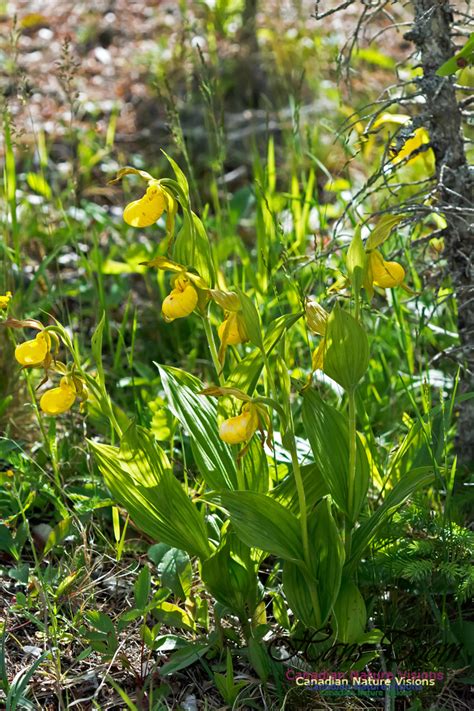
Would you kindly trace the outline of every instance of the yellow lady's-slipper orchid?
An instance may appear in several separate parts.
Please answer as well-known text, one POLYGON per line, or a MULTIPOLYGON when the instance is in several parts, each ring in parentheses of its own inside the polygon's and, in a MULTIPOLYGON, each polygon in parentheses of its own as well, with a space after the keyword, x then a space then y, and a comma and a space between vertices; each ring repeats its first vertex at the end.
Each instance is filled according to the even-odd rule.
POLYGON ((169 323, 178 318, 186 317, 194 311, 198 302, 198 294, 196 289, 185 275, 179 275, 174 279, 173 289, 163 302, 162 307, 162 312, 164 320, 169 323))
POLYGON ((10 301, 12 297, 12 293, 9 291, 4 294, 5 295, 0 295, 0 310, 6 310, 8 307, 9 301, 10 301))
POLYGON ((251 403, 246 403, 243 407, 240 415, 228 419, 223 422, 219 429, 219 435, 222 440, 229 444, 239 444, 250 440, 253 435, 259 427, 259 420, 256 406, 251 403))
POLYGON ((18 345, 15 350, 15 358, 22 366, 29 367, 35 367, 42 366, 48 357, 51 345, 51 339, 47 332, 42 331, 37 334, 35 338, 18 345))
MULTIPOLYGON (((426 129, 422 127, 418 127, 414 132, 412 136, 406 140, 398 152, 394 144, 393 143, 390 149, 392 163, 396 164, 417 151, 424 145, 430 143, 430 138, 426 129)), ((417 153, 407 162, 410 163, 418 157, 420 153, 417 153)))
POLYGON ((67 377, 61 378, 59 387, 53 388, 45 392, 40 399, 40 407, 47 415, 55 416, 64 413, 72 407, 76 399, 76 390, 67 377))
POLYGON ((374 251, 369 254, 371 278, 374 285, 383 288, 393 288, 399 286, 403 283, 405 276, 405 271, 402 265, 397 262, 389 261, 385 261, 379 251, 374 251))
MULTIPOLYGON (((422 157, 425 161, 427 158, 427 153, 433 153, 430 151, 418 151, 422 146, 430 143, 430 137, 428 131, 423 127, 419 127, 414 130, 412 134, 403 144, 399 150, 397 148, 397 142, 393 141, 390 147, 391 162, 395 165, 411 155, 412 153, 416 153, 413 157, 408 160, 407 164, 411 163, 422 157)), ((375 130, 381 126, 388 125, 408 126, 412 121, 411 117, 406 115, 398 114, 383 113, 370 127, 375 130)))
POLYGON ((163 190, 158 181, 150 180, 145 195, 141 198, 130 203, 125 208, 123 214, 124 221, 128 224, 134 227, 145 227, 153 225, 161 216, 167 207, 167 201, 163 190))
POLYGON ((230 312, 218 328, 218 335, 222 344, 229 345, 237 345, 247 341, 248 337, 243 319, 239 312, 230 312))

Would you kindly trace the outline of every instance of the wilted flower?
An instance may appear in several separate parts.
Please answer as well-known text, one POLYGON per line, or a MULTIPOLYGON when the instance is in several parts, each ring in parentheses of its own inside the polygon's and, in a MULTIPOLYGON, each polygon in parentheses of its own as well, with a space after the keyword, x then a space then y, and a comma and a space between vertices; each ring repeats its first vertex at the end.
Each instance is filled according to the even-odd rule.
POLYGON ((167 201, 163 190, 157 180, 150 180, 145 195, 141 198, 130 203, 125 208, 123 214, 124 221, 128 224, 135 227, 145 227, 153 225, 161 216, 167 207, 167 201))
POLYGON ((76 399, 77 393, 76 389, 72 381, 66 377, 61 378, 59 387, 53 388, 46 391, 42 396, 40 400, 40 407, 47 415, 55 416, 64 413, 72 407, 76 399))
POLYGON ((229 444, 237 444, 249 441, 259 426, 259 420, 257 407, 252 402, 246 402, 242 408, 241 414, 235 417, 229 418, 222 423, 219 429, 219 435, 222 440, 229 444))
POLYGON ((175 276, 173 284, 173 289, 163 302, 162 307, 162 312, 165 322, 171 322, 178 318, 186 317, 192 313, 196 307, 198 302, 198 294, 196 289, 191 283, 185 274, 175 276))
POLYGON ((35 338, 18 345, 15 350, 15 358, 22 366, 29 367, 39 367, 45 365, 49 357, 51 345, 51 340, 49 334, 44 331, 40 331, 35 338))
POLYGON ((12 293, 9 291, 4 294, 5 295, 0 295, 0 310, 6 310, 8 307, 9 301, 10 301, 12 297, 12 293))

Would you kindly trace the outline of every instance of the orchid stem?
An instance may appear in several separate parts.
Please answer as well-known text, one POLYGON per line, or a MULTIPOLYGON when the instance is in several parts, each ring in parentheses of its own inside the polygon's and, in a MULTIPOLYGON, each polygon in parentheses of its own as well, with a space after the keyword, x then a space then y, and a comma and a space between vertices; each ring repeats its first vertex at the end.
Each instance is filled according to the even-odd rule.
POLYGON ((210 322, 208 315, 203 316, 204 328, 209 347, 210 352, 211 356, 218 380, 220 385, 224 385, 224 378, 222 372, 222 368, 220 364, 217 350, 210 322))
MULTIPOLYGON (((355 490, 356 468, 357 441, 356 420, 355 388, 351 388, 348 392, 349 426, 349 470, 348 493, 348 512, 350 517, 353 518, 353 513, 355 490)), ((346 555, 350 554, 352 530, 352 521, 349 519, 346 531, 346 555)))

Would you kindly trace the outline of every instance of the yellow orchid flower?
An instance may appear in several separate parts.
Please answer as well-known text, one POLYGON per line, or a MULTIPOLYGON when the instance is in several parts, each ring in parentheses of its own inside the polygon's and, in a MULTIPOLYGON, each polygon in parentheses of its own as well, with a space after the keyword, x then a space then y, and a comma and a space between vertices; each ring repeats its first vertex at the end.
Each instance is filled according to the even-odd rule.
POLYGON ((253 435, 259 427, 259 421, 257 407, 248 401, 243 407, 240 415, 228 419, 223 422, 219 429, 219 435, 222 440, 229 444, 239 444, 250 440, 253 435))
POLYGON ((128 224, 134 227, 145 227, 153 225, 161 216, 167 207, 167 200, 165 194, 158 181, 154 180, 150 180, 145 195, 141 198, 130 203, 125 208, 123 214, 124 221, 128 224))
POLYGON ((399 286, 403 283, 405 276, 405 271, 402 265, 397 262, 390 261, 385 261, 381 253, 376 250, 369 254, 369 270, 371 282, 376 286, 383 288, 393 288, 399 286))
POLYGON ((15 350, 15 357, 18 363, 26 367, 38 367, 44 365, 48 359, 51 346, 51 338, 47 332, 42 331, 37 334, 35 338, 18 345, 15 350))
MULTIPOLYGON (((398 152, 394 143, 390 148, 392 164, 396 164, 408 157, 413 153, 418 150, 424 145, 430 143, 430 138, 426 129, 422 127, 418 127, 414 132, 412 136, 406 140, 398 152)), ((412 158, 406 162, 410 163, 420 156, 419 152, 412 158)))
POLYGON ((0 310, 6 310, 8 307, 9 301, 10 301, 12 297, 12 293, 9 291, 4 294, 5 295, 0 295, 0 310))
POLYGON ((182 274, 174 277, 173 289, 163 302, 162 307, 162 314, 165 321, 169 323, 178 318, 186 317, 192 313, 196 307, 198 302, 198 294, 196 289, 191 283, 186 275, 182 274))
POLYGON ((72 407, 76 399, 77 394, 75 386, 72 383, 67 377, 61 378, 59 387, 48 390, 43 394, 40 400, 40 407, 47 415, 55 416, 64 413, 72 407))
MULTIPOLYGON (((409 164, 420 158, 427 159, 427 151, 416 152, 423 146, 430 143, 430 137, 428 131, 423 127, 419 127, 414 130, 412 135, 407 139, 399 150, 397 150, 397 145, 395 140, 390 146, 391 162, 395 165, 411 155, 413 153, 418 152, 405 163, 409 164)), ((409 115, 383 113, 372 125, 371 129, 376 129, 387 124, 390 125, 406 126, 411 123, 412 119, 409 115)))
POLYGON ((229 312, 218 328, 218 335, 222 344, 229 345, 237 345, 246 342, 248 338, 243 318, 239 312, 229 312))

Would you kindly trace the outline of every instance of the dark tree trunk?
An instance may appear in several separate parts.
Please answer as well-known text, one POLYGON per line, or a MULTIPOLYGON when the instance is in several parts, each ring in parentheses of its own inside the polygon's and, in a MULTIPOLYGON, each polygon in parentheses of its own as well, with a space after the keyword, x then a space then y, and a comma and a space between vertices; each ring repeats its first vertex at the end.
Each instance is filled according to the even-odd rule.
MULTIPOLYGON (((436 170, 438 185, 438 207, 444 214, 447 224, 445 243, 454 292, 457 300, 459 337, 461 342, 463 371, 461 392, 474 391, 474 227, 473 223, 474 175, 467 162, 462 133, 462 117, 454 87, 455 77, 438 77, 435 71, 455 53, 451 39, 453 19, 449 4, 444 0, 412 0, 415 17, 413 29, 404 36, 415 43, 420 53, 423 75, 420 81, 421 89, 426 99, 425 124, 429 130, 436 163, 436 170)), ((458 453, 463 464, 470 467, 474 462, 474 399, 463 402, 459 409, 458 436, 458 453)))

